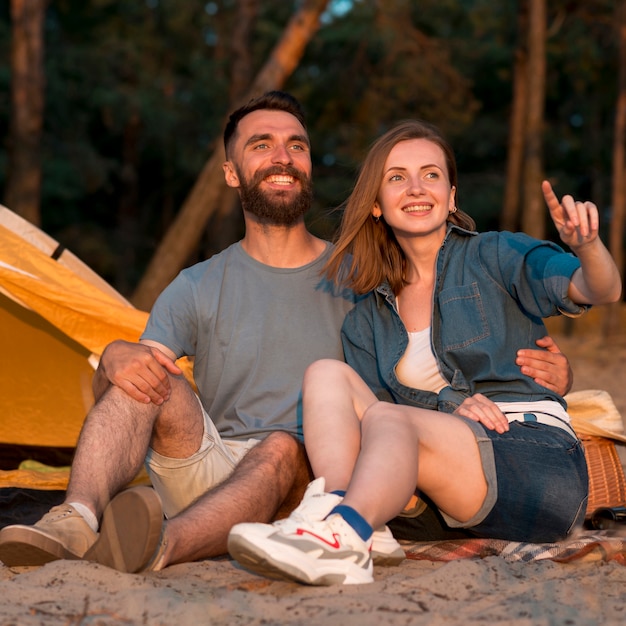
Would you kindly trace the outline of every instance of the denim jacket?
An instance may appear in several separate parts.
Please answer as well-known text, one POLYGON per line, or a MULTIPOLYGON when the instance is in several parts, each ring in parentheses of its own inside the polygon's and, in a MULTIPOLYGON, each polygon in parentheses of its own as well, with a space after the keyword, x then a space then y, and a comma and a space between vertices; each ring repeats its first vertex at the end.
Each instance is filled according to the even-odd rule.
POLYGON ((437 257, 431 332, 431 344, 443 376, 450 384, 437 394, 408 387, 399 382, 394 369, 408 346, 408 334, 397 312, 395 297, 388 284, 383 284, 360 301, 344 320, 342 338, 346 360, 362 377, 379 399, 407 405, 453 412, 465 398, 480 393, 495 401, 522 401, 555 400, 566 406, 562 397, 521 374, 515 362, 517 349, 536 348, 535 340, 547 334, 542 318, 562 313, 571 316, 581 315, 588 308, 573 303, 567 295, 570 278, 580 264, 576 257, 551 242, 539 241, 521 233, 497 232, 475 233, 451 225, 437 257))

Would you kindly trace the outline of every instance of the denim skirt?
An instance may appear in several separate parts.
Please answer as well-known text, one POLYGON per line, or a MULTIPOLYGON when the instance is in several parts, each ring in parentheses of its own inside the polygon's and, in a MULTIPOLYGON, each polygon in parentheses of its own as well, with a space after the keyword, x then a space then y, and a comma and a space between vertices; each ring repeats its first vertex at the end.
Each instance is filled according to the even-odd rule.
POLYGON ((509 431, 500 434, 470 420, 465 420, 476 435, 489 491, 481 509, 471 520, 461 523, 441 513, 448 527, 468 530, 470 535, 526 542, 550 542, 563 539, 583 523, 588 499, 588 476, 583 444, 562 428, 533 421, 511 421, 509 431))
POLYGON ((471 520, 460 522, 440 511, 428 497, 422 497, 423 503, 416 515, 400 515, 388 523, 396 538, 414 541, 429 541, 478 537, 537 543, 544 543, 565 539, 575 528, 581 528, 585 517, 589 485, 587 474, 587 464, 582 443, 563 429, 533 421, 525 422, 511 422, 508 432, 499 434, 494 430, 487 430, 479 423, 460 417, 466 422, 476 436, 487 483, 487 495, 481 508, 471 520))

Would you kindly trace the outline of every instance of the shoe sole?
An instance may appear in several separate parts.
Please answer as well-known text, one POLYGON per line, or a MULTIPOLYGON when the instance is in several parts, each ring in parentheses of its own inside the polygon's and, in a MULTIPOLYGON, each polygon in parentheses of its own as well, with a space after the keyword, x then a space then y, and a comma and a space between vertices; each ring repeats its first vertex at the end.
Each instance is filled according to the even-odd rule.
POLYGON ((56 539, 32 526, 15 525, 4 529, 0 535, 0 561, 9 567, 22 566, 40 566, 52 561, 62 559, 76 560, 82 558, 67 549, 56 539))
MULTIPOLYGON (((304 559, 300 568, 292 562, 288 562, 281 558, 281 550, 271 555, 241 535, 234 535, 230 533, 228 540, 228 553, 243 566, 252 571, 272 578, 311 585, 322 586, 341 584, 362 584, 374 582, 372 573, 348 561, 343 562, 338 566, 342 571, 311 572, 304 569, 304 559)), ((294 555, 298 558, 303 559, 302 553, 294 555)))
POLYGON ((96 562, 122 572, 135 573, 143 570, 150 562, 159 546, 163 524, 163 514, 160 498, 153 488, 145 486, 138 486, 121 492, 112 499, 106 508, 103 515, 98 539, 85 555, 84 559, 96 562))
POLYGON ((398 566, 406 559, 406 555, 403 549, 400 547, 390 553, 379 552, 372 549, 371 556, 373 564, 377 566, 398 566))

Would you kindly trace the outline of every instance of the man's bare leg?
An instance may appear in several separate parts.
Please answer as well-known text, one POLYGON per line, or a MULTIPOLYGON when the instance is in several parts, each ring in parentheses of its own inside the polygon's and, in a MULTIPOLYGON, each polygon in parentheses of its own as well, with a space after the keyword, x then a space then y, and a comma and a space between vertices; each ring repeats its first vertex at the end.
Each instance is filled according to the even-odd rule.
POLYGON ((300 502, 305 488, 311 477, 303 445, 287 432, 274 432, 251 449, 237 466, 231 476, 222 483, 202 496, 181 513, 166 522, 167 545, 161 565, 190 561, 225 554, 228 534, 234 524, 245 521, 269 522, 276 517, 286 515, 300 502))
POLYGON ((174 458, 186 458, 198 450, 201 444, 204 426, 202 413, 196 397, 187 382, 181 377, 170 377, 173 391, 170 400, 160 406, 138 402, 115 386, 110 387, 91 410, 85 422, 79 438, 66 496, 66 502, 78 502, 87 506, 99 519, 112 496, 134 479, 141 468, 150 445, 174 458))

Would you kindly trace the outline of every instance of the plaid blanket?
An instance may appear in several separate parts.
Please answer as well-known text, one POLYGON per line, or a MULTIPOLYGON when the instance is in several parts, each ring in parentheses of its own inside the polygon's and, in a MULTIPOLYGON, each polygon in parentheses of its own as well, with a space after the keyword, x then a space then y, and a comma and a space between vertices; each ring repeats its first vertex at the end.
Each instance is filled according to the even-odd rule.
POLYGON ((588 561, 615 561, 626 566, 626 533, 619 533, 612 531, 587 531, 569 539, 553 543, 529 543, 492 539, 475 538, 427 542, 402 542, 408 559, 418 560, 447 561, 469 558, 484 558, 490 556, 499 556, 510 562, 525 562, 549 559, 557 562, 588 561))

